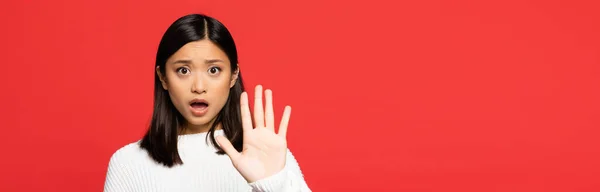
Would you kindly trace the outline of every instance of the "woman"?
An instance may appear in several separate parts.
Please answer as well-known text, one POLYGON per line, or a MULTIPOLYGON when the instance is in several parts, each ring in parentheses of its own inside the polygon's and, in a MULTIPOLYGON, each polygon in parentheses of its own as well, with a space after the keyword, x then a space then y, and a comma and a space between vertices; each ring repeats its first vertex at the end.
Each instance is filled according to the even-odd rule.
POLYGON ((271 90, 264 90, 265 106, 263 110, 263 90, 260 85, 255 88, 255 98, 253 118, 250 113, 248 95, 244 90, 241 73, 238 66, 237 52, 235 44, 230 33, 222 23, 208 16, 197 14, 191 14, 178 19, 167 30, 162 38, 157 51, 155 81, 154 106, 151 124, 146 134, 141 140, 127 145, 116 151, 110 159, 104 190, 108 192, 139 191, 212 191, 310 191, 305 181, 297 162, 287 147, 285 138, 291 111, 289 106, 285 107, 283 116, 276 134, 271 90))

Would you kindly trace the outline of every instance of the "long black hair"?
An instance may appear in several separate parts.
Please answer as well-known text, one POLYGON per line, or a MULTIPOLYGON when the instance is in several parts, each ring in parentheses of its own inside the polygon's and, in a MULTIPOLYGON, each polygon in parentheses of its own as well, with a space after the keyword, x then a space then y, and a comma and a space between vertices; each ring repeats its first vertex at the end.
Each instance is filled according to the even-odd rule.
MULTIPOLYGON (((165 74, 165 67, 167 59, 187 43, 200 40, 207 39, 223 50, 229 59, 232 73, 238 70, 238 59, 236 46, 232 37, 228 30, 222 23, 215 19, 205 15, 199 14, 189 14, 178 19, 167 29, 162 38, 158 47, 155 69, 158 65, 161 74, 165 74)), ((141 148, 147 150, 152 159, 168 167, 183 163, 179 155, 177 145, 179 130, 186 121, 174 106, 167 91, 162 87, 160 79, 155 71, 154 101, 154 105, 151 123, 140 144, 141 148)), ((217 150, 217 154, 224 154, 224 151, 218 146, 214 136, 215 130, 217 125, 221 123, 223 132, 237 150, 241 152, 242 146, 242 127, 240 111, 240 96, 244 89, 241 73, 238 71, 238 76, 234 86, 230 88, 230 92, 227 101, 222 110, 218 113, 214 122, 208 132, 207 137, 210 137, 210 141, 217 150)))

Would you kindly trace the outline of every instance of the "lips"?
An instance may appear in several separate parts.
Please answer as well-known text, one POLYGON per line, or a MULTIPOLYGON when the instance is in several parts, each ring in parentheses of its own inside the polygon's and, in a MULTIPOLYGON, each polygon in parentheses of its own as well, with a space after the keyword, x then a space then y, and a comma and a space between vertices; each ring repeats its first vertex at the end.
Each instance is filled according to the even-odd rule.
POLYGON ((208 107, 209 105, 207 101, 203 99, 195 99, 191 101, 190 102, 190 108, 193 115, 198 116, 203 116, 208 111, 208 107))

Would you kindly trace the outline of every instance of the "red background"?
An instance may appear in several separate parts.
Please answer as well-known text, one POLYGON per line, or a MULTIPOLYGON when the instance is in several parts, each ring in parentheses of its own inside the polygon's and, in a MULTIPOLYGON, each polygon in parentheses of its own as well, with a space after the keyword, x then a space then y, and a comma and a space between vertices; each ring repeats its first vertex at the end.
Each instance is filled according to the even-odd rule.
POLYGON ((151 114, 155 52, 161 35, 176 18, 188 13, 206 13, 222 21, 231 31, 239 47, 240 65, 248 87, 261 84, 274 90, 279 117, 285 104, 294 107, 289 134, 289 144, 300 164, 310 188, 317 191, 600 191, 600 56, 600 6, 594 2, 516 0, 496 2, 460 0, 386 1, 225 1, 174 0, 168 1, 72 1, 2 1, 0 8, 2 55, 1 133, 0 191, 102 191, 109 157, 118 148, 142 137, 151 114))

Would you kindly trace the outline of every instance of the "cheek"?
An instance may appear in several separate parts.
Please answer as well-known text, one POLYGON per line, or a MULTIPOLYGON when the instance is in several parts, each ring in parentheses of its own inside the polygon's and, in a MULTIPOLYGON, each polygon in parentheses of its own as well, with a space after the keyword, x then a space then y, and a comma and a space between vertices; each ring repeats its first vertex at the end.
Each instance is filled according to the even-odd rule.
POLYGON ((213 81, 212 86, 212 88, 216 94, 215 97, 220 100, 220 103, 225 103, 228 97, 230 90, 230 83, 229 79, 225 78, 221 79, 220 79, 213 81))
POLYGON ((186 98, 181 98, 186 95, 187 92, 189 92, 189 82, 188 82, 183 79, 179 79, 176 77, 172 77, 168 83, 169 89, 168 89, 172 102, 176 105, 182 102, 179 101, 186 98))
POLYGON ((228 96, 225 94, 228 94, 230 89, 229 84, 229 82, 224 81, 219 83, 217 88, 219 93, 222 94, 224 95, 222 96, 228 96))

